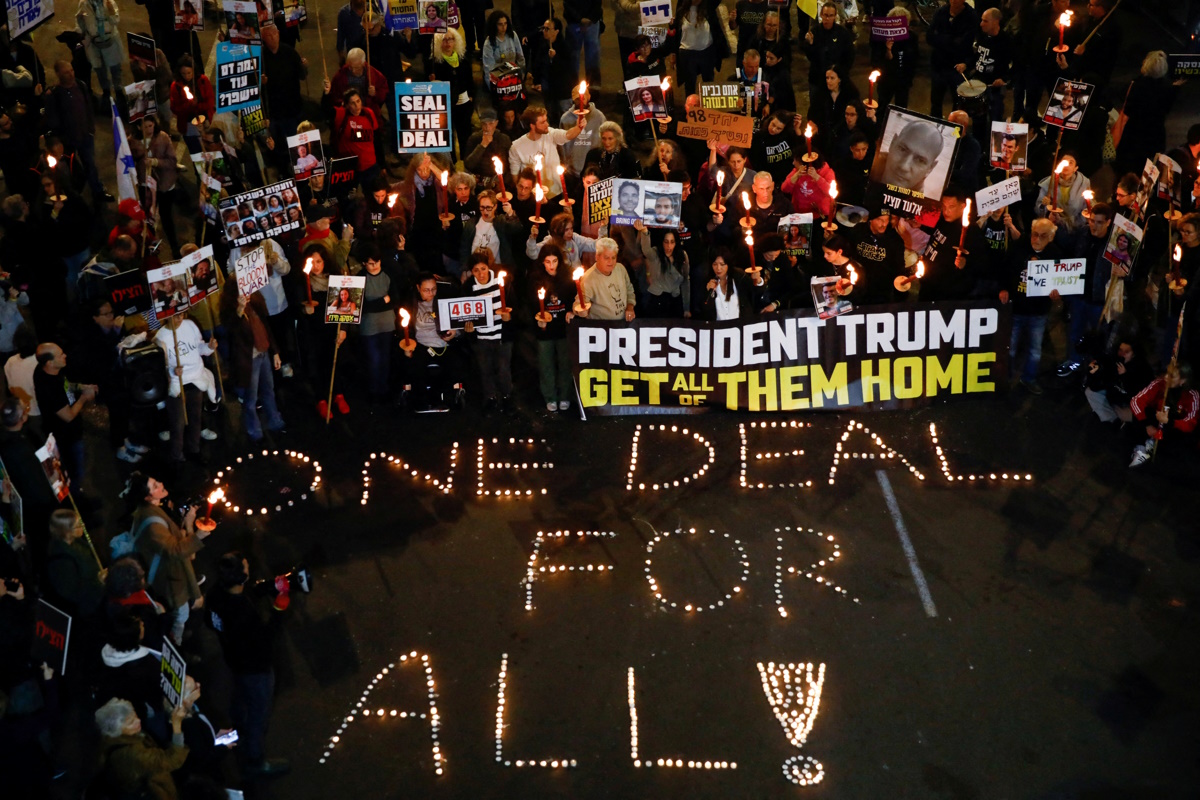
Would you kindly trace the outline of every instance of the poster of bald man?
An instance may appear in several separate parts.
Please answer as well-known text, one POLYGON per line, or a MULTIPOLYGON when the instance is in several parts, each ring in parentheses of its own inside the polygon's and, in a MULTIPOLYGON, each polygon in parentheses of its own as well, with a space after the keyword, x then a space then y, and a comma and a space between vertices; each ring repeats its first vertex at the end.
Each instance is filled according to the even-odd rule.
POLYGON ((1043 119, 1046 123, 1070 130, 1077 130, 1095 87, 1091 84, 1059 78, 1050 98, 1043 119))
POLYGON ((876 154, 869 173, 865 205, 884 204, 896 215, 910 217, 938 208, 950 175, 957 148, 963 133, 961 126, 892 105, 877 143, 876 154))

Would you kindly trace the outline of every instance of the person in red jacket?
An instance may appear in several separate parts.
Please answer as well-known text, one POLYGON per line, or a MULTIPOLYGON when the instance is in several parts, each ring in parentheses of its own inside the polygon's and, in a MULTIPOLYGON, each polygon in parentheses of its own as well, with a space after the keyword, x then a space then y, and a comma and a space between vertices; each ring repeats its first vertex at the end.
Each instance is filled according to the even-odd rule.
POLYGON ((1176 440, 1193 433, 1196 429, 1200 404, 1200 393, 1190 387, 1192 372, 1191 366, 1181 361, 1169 366, 1164 376, 1157 378, 1131 400, 1130 407, 1135 420, 1145 422, 1145 431, 1149 438, 1135 448, 1129 467, 1139 467, 1151 459, 1155 448, 1155 441, 1176 440))
POLYGON ((339 156, 355 156, 357 160, 357 176, 365 188, 380 171, 376 157, 375 136, 380 127, 379 120, 375 113, 365 105, 360 91, 353 87, 343 93, 341 103, 334 106, 331 93, 332 87, 331 81, 325 80, 323 103, 327 111, 332 111, 333 120, 332 145, 339 156))
POLYGON ((199 152, 199 130, 196 123, 206 123, 211 121, 215 112, 215 95, 209 79, 203 74, 197 74, 191 56, 185 55, 180 58, 177 67, 177 76, 170 86, 169 101, 171 111, 177 121, 177 126, 188 141, 191 152, 199 152), (190 146, 194 138, 196 147, 190 146))

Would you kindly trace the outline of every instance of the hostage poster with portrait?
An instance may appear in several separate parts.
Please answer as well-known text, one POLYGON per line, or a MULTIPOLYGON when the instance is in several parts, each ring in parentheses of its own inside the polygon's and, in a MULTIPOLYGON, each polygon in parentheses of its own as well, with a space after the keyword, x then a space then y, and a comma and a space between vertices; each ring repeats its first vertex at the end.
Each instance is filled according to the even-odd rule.
POLYGON ((314 130, 303 132, 287 138, 290 159, 294 174, 294 178, 298 181, 305 181, 316 175, 325 175, 325 170, 323 150, 320 130, 314 130))
POLYGON ((619 179, 615 178, 615 201, 610 211, 609 225, 632 225, 639 220, 651 228, 678 229, 682 202, 682 183, 619 179))
POLYGON ((989 147, 989 161, 992 168, 1010 171, 1025 171, 1028 154, 1028 125, 1024 123, 1015 123, 999 121, 992 123, 989 147))
POLYGON ((1157 184, 1157 195, 1160 200, 1169 201, 1178 206, 1182 204, 1182 166, 1172 158, 1159 152, 1154 157, 1154 163, 1159 169, 1159 176, 1157 184))
POLYGON ((189 289, 189 301, 191 305, 197 304, 210 295, 215 294, 219 288, 219 280, 214 262, 212 245, 207 245, 202 248, 181 258, 178 263, 185 268, 190 276, 189 289))
POLYGON ((188 285, 188 270, 180 261, 146 272, 149 284, 152 307, 156 319, 160 322, 188 309, 190 305, 188 285))
POLYGON ((780 218, 777 231, 783 240, 783 248, 786 253, 806 258, 811 255, 811 243, 814 218, 813 213, 793 213, 780 218))
POLYGON ((865 204, 868 208, 882 203, 896 216, 911 217, 937 210, 952 170, 958 145, 964 133, 962 126, 893 105, 889 109, 886 123, 877 140, 876 153, 869 172, 865 204))
POLYGON ((201 12, 203 5, 203 0, 174 0, 174 26, 176 31, 204 31, 204 18, 201 12))
POLYGON ((220 204, 221 225, 228 243, 232 246, 242 246, 291 231, 302 229, 305 223, 294 181, 290 179, 264 187, 237 194, 222 200, 220 204))
POLYGON ((1146 159, 1140 179, 1139 185, 1132 208, 1137 216, 1144 217, 1149 203, 1154 194, 1154 190, 1159 178, 1160 170, 1156 163, 1149 159, 1146 159))
POLYGON ((625 81, 624 85, 635 122, 642 122, 651 119, 663 119, 668 116, 661 84, 661 79, 658 75, 641 76, 625 81))
POLYGON ((252 0, 223 0, 222 7, 225 13, 229 39, 229 43, 245 45, 261 45, 260 23, 257 3, 252 0))
POLYGON ((329 275, 326 314, 326 323, 347 324, 361 324, 366 275, 329 275))
POLYGON ((1091 84, 1059 78, 1052 93, 1043 117, 1043 122, 1068 130, 1077 130, 1079 127, 1095 87, 1091 84))
POLYGON ((1118 214, 1113 221, 1108 241, 1104 253, 1104 258, 1114 264, 1122 266, 1132 271, 1133 266, 1144 235, 1143 229, 1122 215, 1118 214))
POLYGON ((155 83, 154 79, 129 84, 124 87, 127 99, 128 115, 127 121, 132 124, 139 121, 149 115, 156 115, 158 110, 155 83))
MULTIPOLYGON (((61 454, 54 435, 49 433, 43 447, 35 452, 45 476, 56 499, 60 502, 66 499, 70 492, 70 481, 61 461, 61 454)), ((73 405, 78 399, 80 390, 77 384, 66 383, 67 402, 73 405)))

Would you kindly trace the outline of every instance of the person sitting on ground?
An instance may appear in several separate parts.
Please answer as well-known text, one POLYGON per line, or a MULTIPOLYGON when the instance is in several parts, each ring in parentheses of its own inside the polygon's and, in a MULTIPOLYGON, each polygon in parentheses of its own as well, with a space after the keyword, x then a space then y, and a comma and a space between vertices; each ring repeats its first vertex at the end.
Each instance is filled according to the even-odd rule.
POLYGON ((1135 396, 1130 403, 1133 416, 1138 422, 1145 422, 1145 433, 1148 438, 1134 449, 1129 466, 1134 469, 1151 460, 1156 449, 1170 441, 1173 448, 1195 431, 1200 403, 1200 393, 1191 387, 1192 369, 1188 363, 1179 362, 1169 366, 1164 376, 1157 378, 1135 396))
POLYGON ((1133 415, 1130 405, 1132 398, 1142 391, 1153 380, 1153 372, 1144 358, 1137 355, 1133 343, 1123 340, 1118 346, 1115 356, 1102 356, 1088 362, 1085 380, 1085 396, 1090 406, 1101 422, 1116 422, 1121 426, 1132 421, 1133 415))

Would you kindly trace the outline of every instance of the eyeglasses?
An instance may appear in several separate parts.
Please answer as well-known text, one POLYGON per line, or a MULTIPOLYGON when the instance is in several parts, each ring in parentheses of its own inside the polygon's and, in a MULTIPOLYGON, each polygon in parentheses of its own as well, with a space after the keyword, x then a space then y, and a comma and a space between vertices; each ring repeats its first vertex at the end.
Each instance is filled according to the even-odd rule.
POLYGON ((490 211, 495 209, 495 205, 482 205, 482 203, 479 207, 480 211, 490 211))

